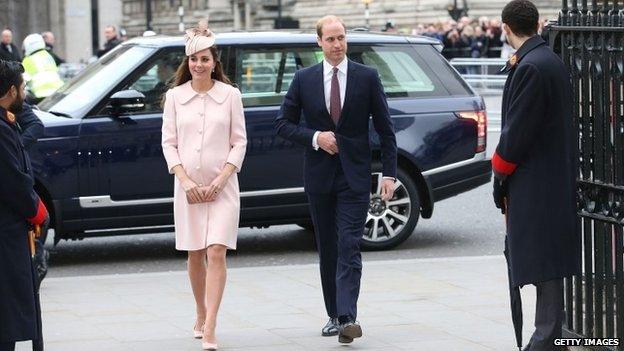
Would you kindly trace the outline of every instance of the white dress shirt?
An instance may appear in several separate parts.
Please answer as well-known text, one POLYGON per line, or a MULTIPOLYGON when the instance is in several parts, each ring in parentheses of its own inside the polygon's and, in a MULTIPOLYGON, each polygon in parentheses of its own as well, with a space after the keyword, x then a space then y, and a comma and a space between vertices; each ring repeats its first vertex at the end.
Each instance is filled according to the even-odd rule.
MULTIPOLYGON (((323 62, 323 71, 324 93, 325 102, 327 110, 330 114, 331 87, 331 83, 333 74, 333 68, 334 66, 324 59, 323 62)), ((346 90, 347 75, 348 61, 346 57, 336 66, 338 69, 337 75, 340 91, 341 110, 344 105, 346 90)), ((318 150, 319 148, 317 141, 318 135, 320 134, 320 130, 314 133, 312 144, 315 150, 318 150)))

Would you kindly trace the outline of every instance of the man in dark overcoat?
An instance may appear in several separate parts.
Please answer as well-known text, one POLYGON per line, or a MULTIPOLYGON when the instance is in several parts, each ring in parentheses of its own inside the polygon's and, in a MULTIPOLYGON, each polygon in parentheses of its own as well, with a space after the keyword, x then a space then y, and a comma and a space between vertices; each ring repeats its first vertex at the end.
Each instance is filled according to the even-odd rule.
POLYGON ((511 44, 517 51, 509 60, 505 69, 508 75, 503 94, 502 109, 503 126, 499 143, 492 159, 492 166, 495 174, 494 187, 494 202, 507 216, 507 228, 506 247, 510 264, 510 278, 512 286, 519 287, 529 284, 535 285, 537 290, 536 329, 525 351, 554 350, 553 339, 561 337, 563 312, 563 278, 578 274, 580 270, 580 242, 576 228, 576 206, 575 195, 577 164, 576 133, 573 125, 572 98, 572 88, 569 74, 563 62, 537 34, 539 15, 536 7, 529 0, 514 0, 506 5, 502 13, 505 32, 511 44))
POLYGON ((0 60, 0 171, 2 176, 0 183, 0 312, 0 351, 14 350, 16 341, 33 340, 33 350, 43 350, 43 343, 41 335, 41 319, 39 301, 34 286, 34 272, 31 257, 31 246, 28 233, 30 227, 40 226, 46 221, 48 214, 44 204, 34 191, 34 180, 28 156, 21 143, 15 115, 21 111, 25 95, 22 75, 23 69, 20 63, 0 60))
POLYGON ((13 61, 22 62, 22 57, 20 51, 14 43, 13 45, 13 33, 11 29, 5 28, 0 35, 0 59, 9 61, 13 61))
MULTIPOLYGON (((20 137, 25 150, 29 152, 32 147, 43 134, 44 130, 44 126, 40 119, 38 118, 29 104, 24 102, 22 106, 22 111, 15 115, 18 128, 20 132, 20 137)), ((35 264, 36 280, 36 285, 37 291, 41 282, 47 274, 49 253, 44 247, 47 236, 47 227, 43 227, 42 230, 41 236, 36 239, 35 255, 33 259, 35 264)))

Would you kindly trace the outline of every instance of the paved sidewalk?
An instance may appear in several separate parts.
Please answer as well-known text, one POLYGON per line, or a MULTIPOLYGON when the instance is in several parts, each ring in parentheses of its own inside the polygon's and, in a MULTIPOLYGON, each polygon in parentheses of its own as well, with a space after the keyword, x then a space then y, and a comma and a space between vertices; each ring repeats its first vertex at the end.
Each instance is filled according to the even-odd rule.
MULTIPOLYGON (((358 317, 363 327, 364 336, 348 346, 339 345, 336 337, 320 337, 320 329, 326 321, 321 294, 317 265, 240 268, 230 269, 217 332, 221 350, 291 351, 308 350, 429 350, 478 351, 483 350, 516 351, 510 317, 505 262, 503 256, 486 256, 365 262, 358 317)), ((194 303, 186 272, 153 273, 45 279, 41 290, 47 351, 162 350, 201 350, 200 342, 190 337, 194 318, 194 303)), ((524 341, 528 341, 533 328, 535 289, 528 287, 523 290, 525 316, 524 341)), ((30 350, 30 343, 20 343, 17 350, 30 350)))

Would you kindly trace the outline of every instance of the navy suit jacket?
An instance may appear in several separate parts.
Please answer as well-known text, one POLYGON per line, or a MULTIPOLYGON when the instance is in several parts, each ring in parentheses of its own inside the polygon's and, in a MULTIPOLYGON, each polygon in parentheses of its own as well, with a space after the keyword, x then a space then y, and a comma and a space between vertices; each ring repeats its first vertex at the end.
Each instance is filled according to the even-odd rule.
POLYGON ((396 177, 397 151, 395 134, 384 91, 376 69, 348 60, 346 92, 340 119, 336 126, 327 110, 325 101, 322 63, 297 71, 285 97, 275 122, 278 135, 286 139, 305 146, 304 169, 304 185, 307 193, 329 193, 339 162, 351 189, 358 192, 371 192, 371 150, 369 138, 369 120, 371 116, 374 127, 380 138, 382 167, 384 176, 396 177), (339 151, 338 155, 331 155, 321 149, 315 150, 312 146, 313 135, 317 131, 334 131, 339 151), (303 114, 306 125, 300 123, 303 114))

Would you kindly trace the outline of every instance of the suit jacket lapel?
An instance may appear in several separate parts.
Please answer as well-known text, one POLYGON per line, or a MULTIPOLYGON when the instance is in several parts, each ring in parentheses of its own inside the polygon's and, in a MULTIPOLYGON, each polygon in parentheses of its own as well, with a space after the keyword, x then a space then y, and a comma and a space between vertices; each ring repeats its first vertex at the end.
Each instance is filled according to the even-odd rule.
POLYGON ((350 106, 350 102, 353 98, 353 95, 356 89, 357 85, 357 77, 356 70, 355 66, 351 60, 348 60, 347 75, 346 87, 345 92, 345 98, 341 112, 341 115, 336 128, 338 129, 343 123, 345 119, 348 115, 348 111, 350 106))
POLYGON ((323 116, 331 120, 329 113, 327 110, 325 102, 324 80, 323 71, 323 61, 315 66, 315 73, 314 73, 316 85, 315 89, 316 93, 315 95, 318 97, 318 104, 322 107, 321 111, 322 111, 323 116))

